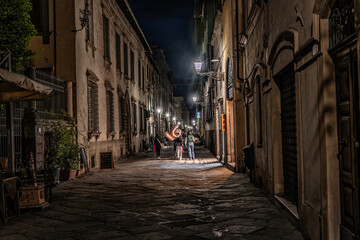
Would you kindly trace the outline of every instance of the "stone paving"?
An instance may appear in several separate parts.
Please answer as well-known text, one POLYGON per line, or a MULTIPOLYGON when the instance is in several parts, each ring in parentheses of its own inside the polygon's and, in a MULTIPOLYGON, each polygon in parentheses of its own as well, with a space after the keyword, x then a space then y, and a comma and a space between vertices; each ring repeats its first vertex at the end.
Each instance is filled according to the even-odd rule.
POLYGON ((115 170, 93 171, 89 174, 69 182, 63 182, 54 189, 54 200, 47 209, 22 212, 21 217, 10 221, 5 225, 0 225, 0 239, 12 240, 35 239, 145 239, 153 240, 166 239, 243 239, 255 240, 274 239, 301 240, 302 236, 281 213, 264 195, 261 190, 250 184, 247 176, 243 174, 233 173, 224 167, 204 148, 195 147, 196 158, 193 162, 186 158, 181 161, 174 160, 171 148, 163 150, 162 159, 156 159, 153 153, 145 153, 116 163, 115 170))

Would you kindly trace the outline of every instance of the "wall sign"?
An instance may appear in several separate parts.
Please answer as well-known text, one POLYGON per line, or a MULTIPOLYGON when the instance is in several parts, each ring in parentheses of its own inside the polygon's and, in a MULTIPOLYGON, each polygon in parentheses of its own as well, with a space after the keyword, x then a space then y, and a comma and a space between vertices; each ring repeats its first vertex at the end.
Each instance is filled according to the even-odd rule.
POLYGON ((226 89, 227 97, 229 100, 233 99, 233 79, 232 66, 230 58, 227 59, 226 74, 226 89))

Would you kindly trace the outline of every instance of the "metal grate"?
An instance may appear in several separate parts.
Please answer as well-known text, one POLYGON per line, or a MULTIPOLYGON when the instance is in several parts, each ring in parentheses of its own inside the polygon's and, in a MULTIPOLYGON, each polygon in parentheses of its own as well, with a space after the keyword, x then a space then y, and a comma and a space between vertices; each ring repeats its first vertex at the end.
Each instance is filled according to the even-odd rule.
POLYGON ((8 156, 7 153, 8 149, 7 148, 7 137, 6 120, 6 113, 4 112, 2 113, 0 113, 0 158, 3 158, 8 156))
POLYGON ((98 85, 95 83, 91 81, 88 81, 88 131, 91 132, 95 132, 99 130, 99 125, 98 106, 98 85))
POLYGON ((329 20, 330 42, 330 48, 335 46, 344 40, 355 32, 355 23, 354 11, 355 13, 354 4, 354 0, 337 0, 330 16, 329 20))
MULTIPOLYGON (((20 163, 22 162, 23 154, 22 144, 23 134, 23 118, 24 114, 23 103, 21 102, 15 102, 14 104, 13 113, 14 135, 14 141, 15 161, 16 163, 20 163)), ((6 111, 2 112, 4 113, 0 113, 0 158, 8 157, 8 138, 7 140, 8 135, 7 134, 6 111)))
POLYGON ((114 131, 114 108, 113 97, 113 93, 110 91, 106 91, 107 105, 107 132, 109 133, 114 131))
POLYGON ((137 132, 137 108, 135 103, 132 104, 133 110, 133 132, 137 132))
POLYGON ((120 131, 121 133, 125 131, 125 107, 124 98, 120 97, 119 98, 119 117, 120 125, 119 123, 120 129, 120 131))
POLYGON ((22 162, 23 154, 22 148, 23 130, 23 118, 24 114, 23 103, 21 102, 18 102, 14 103, 13 117, 14 123, 14 144, 15 156, 15 160, 16 164, 22 162))
POLYGON ((35 73, 34 80, 46 86, 53 88, 53 91, 51 95, 48 99, 44 100, 38 100, 36 101, 36 105, 37 111, 43 112, 47 112, 62 113, 66 108, 66 101, 64 91, 65 86, 65 82, 60 79, 55 77, 48 73, 38 70, 36 70, 35 73))

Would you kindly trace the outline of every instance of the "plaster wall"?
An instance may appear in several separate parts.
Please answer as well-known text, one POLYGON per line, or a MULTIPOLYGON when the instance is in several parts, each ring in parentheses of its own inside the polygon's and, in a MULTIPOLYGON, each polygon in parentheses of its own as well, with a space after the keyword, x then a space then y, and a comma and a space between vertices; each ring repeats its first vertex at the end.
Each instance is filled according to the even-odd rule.
MULTIPOLYGON (((121 113, 119 111, 119 92, 125 93, 129 94, 130 102, 131 118, 127 119, 133 124, 132 108, 131 104, 135 102, 137 109, 137 132, 132 132, 130 147, 136 153, 142 150, 142 140, 146 140, 146 134, 140 132, 139 103, 147 105, 147 95, 144 89, 140 89, 138 82, 139 75, 138 70, 138 59, 146 70, 147 59, 144 48, 135 32, 121 11, 115 1, 107 1, 93 0, 93 19, 94 39, 93 43, 86 42, 85 37, 85 31, 81 31, 76 34, 76 55, 77 69, 76 73, 77 99, 77 113, 79 136, 79 141, 84 143, 90 146, 88 157, 95 156, 97 167, 99 163, 98 154, 112 149, 115 160, 125 156, 125 135, 120 133, 120 123, 119 118, 121 113), (94 73, 98 79, 99 127, 100 135, 89 137, 88 130, 88 104, 87 95, 88 81, 86 73, 89 70, 94 73), (115 135, 110 137, 107 132, 107 124, 106 111, 107 107, 106 98, 106 90, 110 88, 106 86, 105 81, 110 85, 114 99, 114 113, 115 135), (135 61, 134 68, 134 80, 127 79, 124 75, 124 41, 128 46, 128 51, 129 73, 130 75, 130 51, 134 52, 135 61), (104 57, 103 26, 103 14, 109 19, 109 30, 110 62, 106 62, 104 57), (121 58, 121 70, 116 70, 116 52, 115 33, 120 34, 121 58), (123 155, 120 154, 122 149, 123 155)), ((80 1, 76 1, 75 9, 82 9, 84 3, 80 1)), ((148 78, 146 74, 145 81, 145 87, 148 82, 148 78)), ((75 10, 75 19, 79 18, 78 14, 75 10)))
MULTIPOLYGON (((250 142, 254 143, 255 149, 255 180, 269 195, 272 200, 272 194, 282 194, 284 190, 283 182, 281 113, 280 90, 273 78, 291 63, 296 70, 297 65, 294 63, 295 53, 308 42, 312 35, 314 0, 309 0, 303 1, 267 1, 260 10, 255 27, 250 36, 245 51, 246 61, 244 65, 245 69, 245 75, 248 79, 254 95, 254 99, 249 108, 250 132, 250 142), (262 121, 263 142, 262 146, 257 145, 258 139, 258 105, 256 99, 258 93, 255 81, 257 75, 261 77, 262 121), (264 65, 262 74, 253 71, 254 66, 259 63, 264 65), (285 36, 283 32, 289 32, 285 36), (280 10, 282 14, 279 18, 280 10)), ((318 74, 318 67, 316 62, 295 73, 297 104, 297 126, 298 145, 297 149, 298 155, 299 218, 301 219, 301 227, 311 239, 317 239, 321 234, 321 213, 322 204, 321 191, 321 165, 320 146, 318 92, 317 78, 318 74)))

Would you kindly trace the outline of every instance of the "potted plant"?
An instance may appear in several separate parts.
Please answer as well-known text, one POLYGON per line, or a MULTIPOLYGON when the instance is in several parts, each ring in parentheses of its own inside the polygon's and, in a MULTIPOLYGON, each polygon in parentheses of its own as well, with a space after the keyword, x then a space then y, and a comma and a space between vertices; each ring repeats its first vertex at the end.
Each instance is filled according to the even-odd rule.
POLYGON ((76 170, 79 166, 79 148, 76 142, 76 134, 75 121, 69 117, 67 121, 60 119, 54 121, 50 132, 51 138, 51 143, 49 147, 49 158, 54 168, 58 167, 61 168, 60 173, 60 179, 63 180, 75 179, 76 170))

